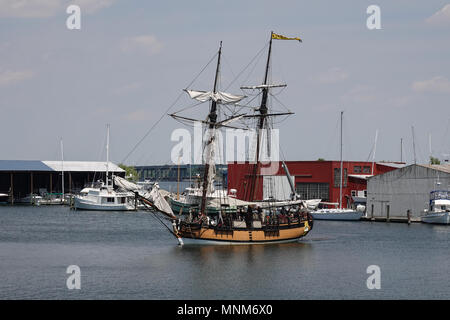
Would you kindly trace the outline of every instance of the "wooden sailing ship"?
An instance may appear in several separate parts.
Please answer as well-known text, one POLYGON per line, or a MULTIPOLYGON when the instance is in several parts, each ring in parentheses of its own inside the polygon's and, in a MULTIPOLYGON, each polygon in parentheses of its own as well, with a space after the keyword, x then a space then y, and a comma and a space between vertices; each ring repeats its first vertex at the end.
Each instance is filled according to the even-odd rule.
MULTIPOLYGON (((215 174, 214 157, 217 129, 244 118, 252 117, 257 118, 256 160, 253 166, 253 182, 248 190, 251 199, 255 193, 256 180, 261 168, 259 158, 261 146, 261 139, 260 132, 266 129, 268 117, 282 115, 268 113, 268 97, 270 89, 277 86, 268 83, 268 77, 273 39, 301 40, 297 38, 288 38, 271 33, 263 85, 248 87, 241 87, 242 90, 248 88, 261 90, 262 95, 261 104, 256 115, 235 115, 224 120, 218 121, 218 108, 223 104, 234 104, 246 97, 222 92, 218 90, 218 79, 221 61, 222 45, 221 43, 217 55, 217 63, 213 91, 202 91, 186 90, 191 98, 210 103, 209 113, 206 121, 201 121, 207 126, 207 133, 204 148, 205 165, 201 190, 201 200, 198 212, 192 213, 182 219, 172 217, 173 233, 178 239, 180 243, 199 243, 244 244, 283 242, 297 241, 311 231, 313 224, 312 217, 302 208, 301 201, 288 201, 268 203, 242 202, 239 210, 232 212, 225 210, 227 205, 223 205, 224 210, 218 210, 218 214, 214 216, 208 215, 208 196, 211 192, 213 187, 213 178, 215 174)), ((189 119, 172 113, 173 118, 189 119)))

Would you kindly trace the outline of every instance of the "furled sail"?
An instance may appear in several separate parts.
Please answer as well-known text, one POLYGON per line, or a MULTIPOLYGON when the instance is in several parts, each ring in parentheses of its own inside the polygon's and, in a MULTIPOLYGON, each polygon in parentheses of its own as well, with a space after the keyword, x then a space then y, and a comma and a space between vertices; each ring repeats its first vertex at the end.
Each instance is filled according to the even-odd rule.
POLYGON ((270 88, 285 87, 288 85, 284 84, 263 84, 261 85, 245 86, 241 86, 241 89, 261 89, 270 88))
POLYGON ((238 95, 234 95, 229 93, 218 91, 219 92, 205 91, 186 90, 188 89, 185 90, 191 98, 201 102, 205 102, 209 100, 212 100, 221 104, 233 104, 237 103, 247 96, 238 95))
POLYGON ((160 190, 159 186, 156 182, 150 192, 141 188, 141 187, 118 176, 114 176, 114 183, 119 187, 125 190, 135 192, 142 198, 141 200, 145 203, 149 203, 153 207, 168 217, 172 219, 177 219, 173 212, 169 204, 166 200, 163 194, 162 190, 160 190))

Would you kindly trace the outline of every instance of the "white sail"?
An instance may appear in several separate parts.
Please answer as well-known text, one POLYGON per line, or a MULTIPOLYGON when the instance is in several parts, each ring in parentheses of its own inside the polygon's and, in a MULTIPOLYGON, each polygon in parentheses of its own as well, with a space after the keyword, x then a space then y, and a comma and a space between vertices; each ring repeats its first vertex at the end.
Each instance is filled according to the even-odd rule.
POLYGON ((219 103, 224 104, 234 104, 240 101, 247 96, 235 95, 228 93, 217 91, 219 92, 205 91, 185 90, 189 95, 191 98, 201 102, 205 102, 209 100, 212 100, 219 103))
POLYGON ((156 182, 154 186, 148 195, 148 200, 152 202, 155 207, 161 212, 172 218, 176 218, 169 204, 163 196, 160 191, 159 186, 156 182))
POLYGON ((206 164, 209 164, 208 171, 207 192, 205 193, 209 194, 214 192, 214 178, 216 174, 215 159, 215 148, 216 130, 215 128, 211 128, 209 129, 208 130, 208 137, 205 143, 205 159, 204 159, 206 164))
POLYGON ((114 184, 120 188, 121 188, 128 191, 138 191, 141 189, 138 185, 123 178, 117 176, 113 176, 114 180, 114 184))
POLYGON ((150 192, 131 182, 130 182, 123 178, 114 175, 114 183, 121 188, 128 191, 137 192, 140 196, 144 198, 148 201, 159 211, 167 216, 171 218, 176 218, 169 204, 166 200, 163 194, 162 190, 160 190, 159 186, 156 182, 150 192))

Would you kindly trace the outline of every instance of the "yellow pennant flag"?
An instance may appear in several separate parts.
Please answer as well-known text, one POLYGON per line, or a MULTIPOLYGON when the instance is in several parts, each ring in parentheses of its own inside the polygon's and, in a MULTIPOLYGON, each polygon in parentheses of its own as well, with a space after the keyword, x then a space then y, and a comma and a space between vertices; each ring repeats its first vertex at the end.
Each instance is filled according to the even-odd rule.
POLYGON ((273 33, 272 34, 272 39, 285 40, 299 40, 297 41, 301 42, 303 41, 299 38, 298 37, 292 38, 287 37, 273 33))

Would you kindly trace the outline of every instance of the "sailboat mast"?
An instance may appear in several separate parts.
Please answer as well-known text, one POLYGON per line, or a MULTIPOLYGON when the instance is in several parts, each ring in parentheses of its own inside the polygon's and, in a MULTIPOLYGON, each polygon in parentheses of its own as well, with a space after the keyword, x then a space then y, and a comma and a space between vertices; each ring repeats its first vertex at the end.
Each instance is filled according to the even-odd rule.
MULTIPOLYGON (((269 89, 267 86, 262 89, 262 95, 261 104, 259 109, 260 115, 256 135, 257 140, 256 143, 256 162, 253 166, 253 172, 251 176, 250 191, 250 196, 249 201, 255 200, 257 188, 256 186, 257 176, 259 166, 260 146, 261 132, 264 126, 266 120, 266 116, 268 112, 267 104, 269 89)), ((270 66, 271 53, 273 32, 271 32, 267 59, 264 78, 263 84, 267 85, 270 66)))
POLYGON ((60 141, 61 153, 61 165, 62 185, 62 202, 64 202, 64 160, 63 145, 63 141, 62 137, 60 141))
POLYGON ((110 126, 111 125, 107 124, 107 135, 106 152, 106 186, 109 186, 109 134, 110 126))
POLYGON ((343 143, 343 137, 342 139, 343 133, 343 111, 341 111, 341 119, 340 138, 340 193, 339 204, 339 208, 342 209, 342 192, 343 174, 343 159, 342 155, 343 143))
MULTIPOLYGON (((205 161, 204 173, 202 194, 201 209, 201 214, 206 214, 206 197, 208 189, 210 165, 209 161, 210 151, 210 146, 214 139, 214 136, 208 136, 207 146, 206 146, 205 150, 209 153, 205 161)), ((215 125, 217 121, 217 102, 212 98, 210 112, 208 116, 209 120, 209 129, 210 133, 215 129, 215 125)), ((213 89, 213 93, 217 92, 218 77, 219 75, 221 56, 222 44, 222 40, 219 47, 217 64, 213 89)))

